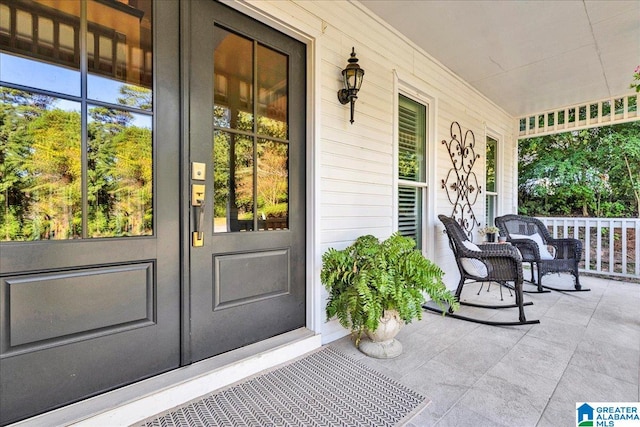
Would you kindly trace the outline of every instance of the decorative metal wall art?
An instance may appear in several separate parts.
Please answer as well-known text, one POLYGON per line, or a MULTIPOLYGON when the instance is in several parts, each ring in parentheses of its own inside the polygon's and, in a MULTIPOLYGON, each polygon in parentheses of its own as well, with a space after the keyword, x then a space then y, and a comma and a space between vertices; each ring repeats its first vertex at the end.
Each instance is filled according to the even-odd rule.
POLYGON ((458 122, 454 121, 450 127, 450 141, 442 140, 442 144, 446 146, 449 155, 452 162, 452 166, 447 175, 442 181, 442 188, 446 190, 448 198, 453 207, 451 217, 455 218, 465 230, 471 239, 474 227, 481 225, 473 211, 473 206, 476 202, 481 190, 476 174, 472 170, 475 162, 481 156, 475 152, 475 137, 473 131, 468 130, 463 134, 462 129, 458 122))

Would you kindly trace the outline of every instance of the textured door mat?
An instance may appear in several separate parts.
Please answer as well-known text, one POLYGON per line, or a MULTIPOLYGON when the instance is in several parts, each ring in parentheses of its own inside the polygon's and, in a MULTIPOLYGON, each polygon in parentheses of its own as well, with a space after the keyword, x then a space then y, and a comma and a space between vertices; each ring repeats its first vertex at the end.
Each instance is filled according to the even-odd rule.
POLYGON ((227 426, 231 427, 252 426, 258 427, 277 426, 366 426, 373 427, 396 426, 404 424, 426 406, 429 401, 419 394, 355 360, 331 348, 327 347, 291 363, 215 392, 200 399, 155 416, 135 425, 148 427, 195 426, 227 426))

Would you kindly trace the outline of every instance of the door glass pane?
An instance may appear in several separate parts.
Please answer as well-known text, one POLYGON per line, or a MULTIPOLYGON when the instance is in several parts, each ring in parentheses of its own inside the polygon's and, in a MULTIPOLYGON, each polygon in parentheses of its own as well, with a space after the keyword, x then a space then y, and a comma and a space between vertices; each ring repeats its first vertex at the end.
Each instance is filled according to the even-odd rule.
POLYGON ((121 110, 96 106, 89 106, 88 141, 88 237, 109 237, 151 235, 153 231, 153 184, 152 121, 150 116, 136 114, 121 110))
POLYGON ((31 88, 41 89, 76 96, 80 95, 79 51, 77 42, 79 33, 80 9, 76 2, 59 2, 57 10, 48 6, 50 2, 42 0, 33 4, 18 2, 2 5, 1 14, 2 28, 0 40, 0 80, 31 88), (69 38, 73 55, 64 55, 58 45, 63 34, 69 38), (64 21, 65 29, 60 27, 64 21), (13 14, 16 20, 10 19, 13 14))
POLYGON ((288 164, 289 156, 287 143, 278 142, 260 139, 258 143, 257 178, 257 195, 260 230, 288 229, 288 201, 289 197, 288 184, 288 164))
POLYGON ((288 56, 219 27, 215 27, 214 34, 216 47, 214 54, 214 108, 213 112, 214 136, 213 159, 214 173, 214 232, 250 231, 287 229, 289 225, 289 180, 288 109, 288 56), (258 118, 257 129, 252 118, 255 110, 258 118), (254 76, 257 82, 257 96, 254 96, 254 76), (254 63, 256 57, 257 76, 253 75, 254 63), (271 138, 259 138, 259 134, 271 138))
POLYGON ((135 2, 135 8, 130 6, 115 7, 108 2, 92 0, 88 2, 87 15, 89 21, 87 42, 89 75, 87 85, 89 99, 131 106, 151 111, 151 92, 153 73, 151 61, 146 61, 146 57, 152 54, 152 25, 151 0, 140 0, 135 2))
POLYGON ((217 47, 214 52, 214 124, 220 127, 246 131, 253 131, 253 45, 252 41, 242 37, 216 26, 214 30, 214 39, 217 47))
POLYGON ((400 186, 398 189, 398 231, 402 236, 413 238, 416 242, 418 248, 422 248, 421 240, 422 238, 422 189, 414 187, 406 187, 400 186))
POLYGON ((288 57, 269 48, 259 45, 257 50, 258 90, 258 133, 260 134, 282 139, 286 139, 287 135, 288 93, 287 94, 288 82, 288 57))
POLYGON ((252 138, 223 131, 215 131, 213 146, 214 204, 214 221, 213 228, 214 232, 246 231, 254 230, 254 158, 252 138))
POLYGON ((46 90, 74 96, 80 96, 80 71, 53 64, 16 56, 5 53, 0 53, 0 80, 32 88, 46 90))
POLYGON ((87 0, 86 16, 82 14, 82 1, 35 0, 2 3, 0 10, 0 80, 19 86, 21 90, 0 87, 0 136, 0 217, 4 240, 58 239, 148 235, 153 233, 152 94, 152 0, 118 1, 87 0), (88 75, 81 75, 81 29, 86 26, 88 75), (87 99, 111 103, 112 107, 91 105, 87 99), (80 91, 83 77, 87 78, 87 94, 80 91), (54 98, 50 93, 61 94, 54 98))
POLYGON ((399 97, 399 125, 398 172, 399 179, 421 182, 425 182, 425 162, 426 126, 426 106, 401 95, 399 97))
POLYGON ((0 139, 0 240, 15 241, 50 239, 69 239, 78 238, 82 236, 81 155, 81 136, 80 103, 24 91, 0 87, 0 128, 4 137, 0 139))

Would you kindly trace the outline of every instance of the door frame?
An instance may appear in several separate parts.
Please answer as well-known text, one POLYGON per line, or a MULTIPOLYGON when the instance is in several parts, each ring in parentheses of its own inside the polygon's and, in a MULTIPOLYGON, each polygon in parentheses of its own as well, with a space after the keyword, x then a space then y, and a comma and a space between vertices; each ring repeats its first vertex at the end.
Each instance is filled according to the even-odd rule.
MULTIPOLYGON (((314 125, 319 114, 320 98, 316 94, 320 93, 319 71, 320 64, 318 40, 321 33, 313 31, 309 34, 265 14, 265 12, 248 4, 233 2, 222 2, 227 6, 299 41, 307 46, 306 63, 307 80, 306 85, 307 94, 306 109, 306 157, 305 162, 306 174, 305 193, 306 215, 306 246, 305 250, 306 268, 305 280, 306 308, 306 328, 320 334, 324 310, 320 307, 321 291, 318 263, 316 254, 320 254, 319 235, 319 220, 315 210, 319 204, 319 149, 316 143, 319 139, 319 127, 314 125)), ((193 55, 189 31, 191 8, 191 1, 181 0, 180 5, 180 123, 180 225, 181 302, 181 341, 180 362, 181 366, 192 364, 190 320, 191 316, 190 301, 191 288, 190 253, 191 249, 190 210, 190 112, 190 60, 193 55)))

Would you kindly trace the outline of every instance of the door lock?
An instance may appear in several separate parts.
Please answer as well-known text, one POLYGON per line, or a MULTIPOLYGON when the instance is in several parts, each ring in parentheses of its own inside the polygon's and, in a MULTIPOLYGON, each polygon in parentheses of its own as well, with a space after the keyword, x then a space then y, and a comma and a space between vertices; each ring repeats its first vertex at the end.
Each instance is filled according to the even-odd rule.
POLYGON ((191 179, 193 180, 204 181, 205 179, 206 164, 205 163, 193 162, 192 165, 192 174, 191 179))
POLYGON ((199 184, 192 184, 192 206, 199 206, 204 203, 205 195, 205 185, 199 184))

